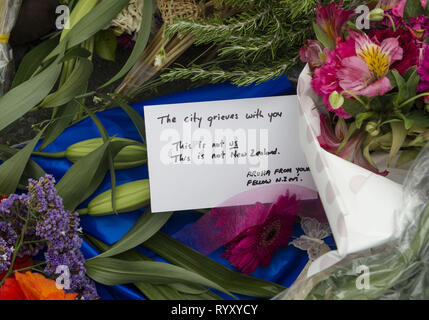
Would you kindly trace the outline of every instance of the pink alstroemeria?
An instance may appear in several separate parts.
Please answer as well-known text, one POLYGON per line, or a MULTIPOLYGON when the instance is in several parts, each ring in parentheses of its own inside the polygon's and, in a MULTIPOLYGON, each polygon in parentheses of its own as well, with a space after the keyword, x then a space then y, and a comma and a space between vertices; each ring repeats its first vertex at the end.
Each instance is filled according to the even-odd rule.
POLYGON ((312 67, 312 69, 320 67, 325 64, 326 58, 330 50, 324 47, 319 41, 313 40, 307 40, 304 46, 300 50, 300 57, 302 62, 307 63, 312 67))
POLYGON ((355 40, 356 52, 356 56, 349 57, 342 60, 342 68, 338 72, 339 83, 342 88, 359 96, 373 97, 383 95, 392 89, 390 81, 386 76, 390 69, 390 67, 394 62, 402 59, 403 55, 403 50, 399 45, 398 39, 394 38, 390 38, 386 39, 379 45, 371 40, 365 33, 352 33, 355 40))
POLYGON ((343 141, 346 132, 341 124, 336 126, 335 131, 334 131, 332 123, 329 117, 322 113, 320 117, 321 134, 318 138, 318 141, 322 148, 331 153, 335 154, 342 158, 362 167, 370 171, 383 176, 385 176, 389 173, 387 171, 381 172, 376 168, 372 166, 368 160, 363 155, 361 146, 366 137, 366 132, 361 132, 354 134, 337 155, 337 150, 343 141))
POLYGON ((380 0, 377 5, 376 7, 385 10, 390 10, 392 9, 402 1, 400 0, 380 0))
POLYGON ((345 10, 341 8, 342 2, 341 0, 338 5, 335 1, 326 7, 320 4, 317 6, 316 13, 316 23, 326 34, 330 38, 336 43, 337 43, 339 39, 342 39, 342 29, 347 23, 355 14, 355 10, 345 10))

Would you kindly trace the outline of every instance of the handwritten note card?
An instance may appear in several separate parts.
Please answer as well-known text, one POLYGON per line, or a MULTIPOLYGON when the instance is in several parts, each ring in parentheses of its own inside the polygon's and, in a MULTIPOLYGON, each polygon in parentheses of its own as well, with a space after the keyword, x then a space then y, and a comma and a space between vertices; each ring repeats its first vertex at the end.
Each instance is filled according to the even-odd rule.
POLYGON ((290 186, 295 186, 295 190, 312 190, 301 194, 301 199, 315 197, 315 186, 299 144, 298 133, 298 107, 296 95, 275 97, 150 106, 144 107, 147 139, 149 173, 152 211, 157 212, 210 208, 221 206, 253 204, 258 201, 265 203, 272 202, 290 186))

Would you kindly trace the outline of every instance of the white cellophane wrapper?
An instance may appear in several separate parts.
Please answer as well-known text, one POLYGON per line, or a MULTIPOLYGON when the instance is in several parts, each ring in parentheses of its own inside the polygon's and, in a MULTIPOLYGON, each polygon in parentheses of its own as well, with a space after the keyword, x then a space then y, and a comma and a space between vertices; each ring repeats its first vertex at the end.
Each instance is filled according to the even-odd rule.
POLYGON ((379 246, 393 239, 396 233, 396 221, 399 217, 402 198, 402 185, 392 180, 402 180, 394 176, 399 174, 395 171, 391 178, 378 175, 328 152, 321 147, 317 138, 321 134, 319 109, 315 107, 322 104, 321 99, 316 95, 311 86, 311 78, 308 65, 300 76, 298 86, 298 97, 300 109, 299 127, 300 141, 322 201, 337 247, 337 251, 332 251, 319 258, 311 264, 307 276, 310 276, 327 268, 339 261, 349 254, 379 246))
MULTIPOLYGON (((19 10, 21 6, 22 0, 1 0, 0 9, 0 34, 2 35, 9 36, 14 26, 18 16, 19 10)), ((13 55, 11 47, 8 43, 2 42, 0 45, 0 96, 6 93, 10 86, 10 82, 13 72, 14 67, 13 64, 13 55)))

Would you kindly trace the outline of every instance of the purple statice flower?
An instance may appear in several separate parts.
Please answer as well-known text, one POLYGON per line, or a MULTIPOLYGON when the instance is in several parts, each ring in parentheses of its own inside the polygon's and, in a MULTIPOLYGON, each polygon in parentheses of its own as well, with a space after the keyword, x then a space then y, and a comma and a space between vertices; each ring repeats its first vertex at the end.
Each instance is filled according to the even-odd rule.
POLYGON ((7 242, 2 238, 0 238, 0 273, 7 270, 9 267, 11 259, 13 252, 13 247, 9 247, 7 242))
POLYGON ((59 266, 68 268, 70 275, 70 288, 65 291, 80 293, 82 299, 98 299, 94 282, 86 277, 85 260, 81 252, 82 240, 79 236, 80 222, 78 214, 65 210, 62 199, 58 196, 55 186, 55 179, 50 174, 37 180, 29 179, 28 193, 23 195, 12 194, 0 201, 0 272, 9 267, 13 248, 18 246, 18 241, 24 229, 24 244, 18 248, 17 257, 34 256, 44 249, 46 263, 45 272, 52 277, 59 273, 57 269, 59 266))
MULTIPOLYGON (((16 246, 18 237, 24 226, 24 222, 29 212, 29 208, 30 196, 27 194, 20 195, 12 194, 7 198, 2 200, 0 204, 0 236, 7 242, 9 246, 16 246)), ((22 245, 17 255, 18 257, 31 256, 37 255, 44 246, 44 244, 36 241, 40 239, 35 235, 35 226, 37 221, 33 219, 29 219, 25 235, 25 242, 32 242, 29 244, 22 245)))
POLYGON ((45 259, 47 264, 44 271, 51 276, 56 275, 58 266, 67 266, 71 276, 70 280, 71 284, 69 292, 81 292, 83 299, 94 299, 98 298, 95 289, 95 284, 86 277, 86 270, 84 266, 85 260, 83 255, 80 250, 82 244, 82 240, 79 236, 80 220, 76 212, 72 213, 64 208, 62 200, 57 194, 55 186, 55 180, 52 175, 47 175, 37 181, 29 179, 29 191, 30 199, 29 206, 40 215, 35 230, 36 235, 41 239, 45 240, 47 244, 47 249, 45 253, 45 259))

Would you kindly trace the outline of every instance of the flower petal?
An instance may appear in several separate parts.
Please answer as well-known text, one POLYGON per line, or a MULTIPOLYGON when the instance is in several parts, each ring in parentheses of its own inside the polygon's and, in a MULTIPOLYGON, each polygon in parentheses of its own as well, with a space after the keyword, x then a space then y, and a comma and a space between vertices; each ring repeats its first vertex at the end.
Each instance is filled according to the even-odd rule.
POLYGON ((370 97, 381 96, 392 90, 392 88, 390 80, 386 77, 383 78, 371 84, 367 87, 359 91, 358 94, 363 96, 370 97))
POLYGON ((367 63, 359 57, 356 56, 347 58, 342 61, 342 69, 338 71, 338 77, 340 80, 340 85, 343 89, 348 90, 354 93, 358 92, 366 87, 366 83, 373 77, 367 63))
POLYGON ((398 60, 402 60, 404 51, 400 46, 399 44, 399 40, 395 38, 390 38, 383 40, 380 46, 382 52, 390 56, 391 59, 391 63, 398 60))

